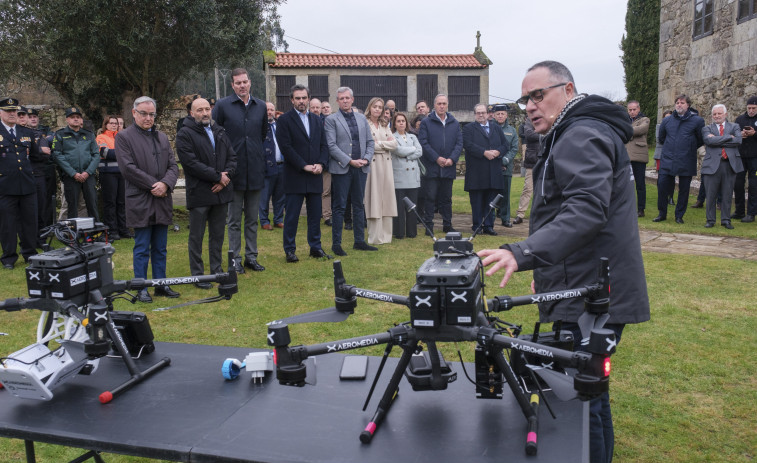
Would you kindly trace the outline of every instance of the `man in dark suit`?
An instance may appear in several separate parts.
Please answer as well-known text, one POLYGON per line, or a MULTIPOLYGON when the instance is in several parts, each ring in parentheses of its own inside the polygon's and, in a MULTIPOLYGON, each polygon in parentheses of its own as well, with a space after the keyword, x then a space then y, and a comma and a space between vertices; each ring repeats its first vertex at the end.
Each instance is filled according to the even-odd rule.
POLYGON ((721 225, 727 229, 733 229, 731 222, 731 204, 736 175, 744 170, 738 149, 742 139, 740 125, 726 121, 727 111, 726 107, 720 103, 712 107, 712 124, 702 127, 702 136, 706 152, 702 164, 701 171, 706 191, 706 228, 713 228, 716 217, 716 201, 719 193, 721 197, 721 225))
POLYGON ((30 151, 36 148, 34 135, 31 130, 17 124, 19 101, 13 98, 0 99, 0 172, 0 244, 2 248, 1 261, 5 269, 12 269, 18 258, 17 245, 20 241, 22 257, 26 260, 36 253, 37 235, 37 196, 32 166, 28 158, 30 151))
POLYGON ((309 88, 299 84, 292 86, 290 93, 293 108, 278 118, 276 137, 284 159, 284 176, 285 208, 287 212, 284 219, 283 245, 287 262, 293 263, 299 260, 295 253, 296 247, 295 241, 298 225, 299 215, 304 200, 306 204, 307 222, 308 226, 307 237, 310 248, 310 256, 316 258, 332 258, 322 250, 320 228, 322 181, 321 175, 329 158, 323 124, 320 117, 308 111, 309 103, 309 88))
MULTIPOLYGON (((190 115, 185 118, 181 128, 177 134, 175 146, 184 171, 186 182, 186 201, 189 212, 189 229, 188 250, 191 275, 201 275, 205 272, 202 257, 202 246, 206 225, 208 225, 208 255, 210 263, 210 274, 222 273, 222 252, 225 230, 225 220, 229 204, 233 198, 233 189, 229 186, 236 167, 236 155, 231 147, 231 142, 222 127, 212 123, 210 103, 205 99, 199 98, 193 101, 190 108, 190 115)), ((209 282, 195 283, 198 288, 205 289, 213 288, 209 282)))
POLYGON ((507 149, 503 132, 495 122, 487 120, 487 107, 483 104, 479 104, 474 107, 475 122, 466 125, 463 129, 463 144, 466 154, 466 167, 464 188, 469 194, 473 220, 472 227, 474 231, 483 223, 483 233, 489 235, 498 235, 494 230, 494 215, 490 214, 484 220, 484 216, 489 204, 504 187, 503 175, 501 173, 501 158, 507 149))
POLYGON ((283 228, 285 203, 284 188, 284 162, 282 154, 275 139, 276 125, 276 110, 273 103, 266 102, 269 129, 263 145, 266 164, 265 184, 259 206, 259 217, 261 228, 272 231, 274 227, 283 228), (273 226, 269 215, 269 204, 273 204, 273 226))

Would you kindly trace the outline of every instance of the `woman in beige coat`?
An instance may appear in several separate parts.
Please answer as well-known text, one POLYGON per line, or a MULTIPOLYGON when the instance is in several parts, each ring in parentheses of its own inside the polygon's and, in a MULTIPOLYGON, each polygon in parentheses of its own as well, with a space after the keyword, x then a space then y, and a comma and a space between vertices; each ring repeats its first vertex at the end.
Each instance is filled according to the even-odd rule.
POLYGON ((397 214, 397 206, 394 193, 394 185, 391 152, 397 148, 397 142, 388 127, 388 122, 383 117, 384 101, 380 98, 374 97, 369 102, 365 111, 374 141, 374 153, 366 183, 364 200, 365 210, 368 226, 368 243, 372 245, 390 243, 392 238, 392 220, 397 214))

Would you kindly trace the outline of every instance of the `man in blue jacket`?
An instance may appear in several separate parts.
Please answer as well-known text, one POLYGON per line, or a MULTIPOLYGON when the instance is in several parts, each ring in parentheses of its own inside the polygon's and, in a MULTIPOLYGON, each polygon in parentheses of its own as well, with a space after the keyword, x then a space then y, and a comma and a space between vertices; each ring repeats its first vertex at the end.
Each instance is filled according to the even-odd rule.
POLYGON ((660 222, 667 219, 667 198, 673 195, 675 187, 675 177, 679 176, 679 192, 675 210, 675 223, 684 224, 683 217, 686 211, 691 180, 697 173, 697 149, 703 145, 702 130, 705 124, 703 120, 695 109, 690 108, 691 102, 689 97, 683 94, 677 97, 675 101, 675 110, 672 117, 664 118, 660 126, 658 138, 662 146, 658 183, 658 206, 659 214, 652 222, 660 222))
POLYGON ((239 68, 232 70, 232 86, 234 94, 221 99, 212 110, 212 118, 219 125, 224 128, 232 143, 232 147, 237 156, 237 169, 231 179, 235 197, 229 206, 228 217, 229 246, 234 254, 236 271, 244 274, 244 269, 241 265, 241 231, 242 215, 244 214, 245 257, 244 266, 256 271, 264 271, 264 267, 258 263, 257 234, 260 198, 265 184, 266 167, 263 146, 269 128, 268 124, 266 102, 252 96, 250 92, 251 84, 246 69, 239 68))
POLYGON ((426 199, 423 213, 423 219, 429 229, 433 229, 434 209, 438 197, 440 215, 442 216, 443 228, 444 233, 454 231, 451 221, 452 213, 452 187, 456 174, 456 164, 460 157, 463 144, 463 139, 459 123, 447 110, 448 106, 448 96, 439 93, 434 100, 434 111, 421 122, 418 138, 423 150, 423 155, 421 159, 426 169, 425 195, 426 199))

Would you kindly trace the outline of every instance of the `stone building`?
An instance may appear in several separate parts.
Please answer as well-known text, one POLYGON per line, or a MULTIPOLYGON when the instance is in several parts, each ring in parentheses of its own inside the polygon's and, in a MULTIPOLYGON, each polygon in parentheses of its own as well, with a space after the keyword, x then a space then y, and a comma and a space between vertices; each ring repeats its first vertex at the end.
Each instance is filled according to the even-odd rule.
POLYGON ((673 109, 675 96, 682 93, 690 95, 692 104, 709 123, 710 108, 717 103, 725 104, 729 111, 730 120, 745 111, 747 97, 757 94, 757 0, 661 0, 658 94, 658 121, 664 110, 673 109))
POLYGON ((478 45, 473 54, 459 55, 419 55, 385 54, 380 55, 342 54, 280 53, 266 63, 267 100, 275 103, 277 110, 286 111, 291 108, 289 92, 292 85, 301 84, 309 87, 312 97, 329 101, 336 110, 336 89, 346 85, 353 90, 356 108, 364 110, 370 98, 377 96, 395 101, 398 111, 414 114, 416 101, 425 100, 432 106, 434 97, 440 93, 448 94, 450 111, 461 123, 474 120, 472 108, 476 103, 488 101, 489 89, 489 67, 492 63, 478 45))

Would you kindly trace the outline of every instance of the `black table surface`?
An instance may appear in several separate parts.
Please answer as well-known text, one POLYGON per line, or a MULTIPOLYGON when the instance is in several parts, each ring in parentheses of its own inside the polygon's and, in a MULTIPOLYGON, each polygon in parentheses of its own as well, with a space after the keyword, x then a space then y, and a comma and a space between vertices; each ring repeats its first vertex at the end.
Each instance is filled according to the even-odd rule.
MULTIPOLYGON (((270 372, 263 383, 253 383, 244 371, 236 381, 223 380, 220 367, 226 358, 243 359, 252 349, 157 342, 156 351, 137 362, 143 369, 163 357, 171 358, 171 365, 103 406, 97 396, 129 378, 128 370, 120 359, 103 358, 93 376, 78 376, 54 391, 51 402, 15 398, 8 390, 0 390, 0 436, 175 461, 208 462, 254 461, 259 462, 421 462, 479 461, 516 462, 588 461, 588 405, 579 401, 562 402, 552 396, 550 403, 558 419, 553 420, 543 404, 540 411, 538 454, 532 457, 525 456, 526 420, 506 386, 503 400, 475 399, 474 386, 465 379, 459 364, 451 364, 459 378, 444 391, 413 391, 404 378, 400 384, 400 392, 384 422, 380 425, 371 444, 361 444, 358 436, 371 419, 397 360, 390 357, 366 412, 361 409, 381 358, 369 357, 368 379, 361 381, 341 381, 338 376, 343 355, 331 354, 317 357, 317 385, 299 388, 279 385, 270 372)), ((467 374, 474 374, 471 364, 467 374)))

